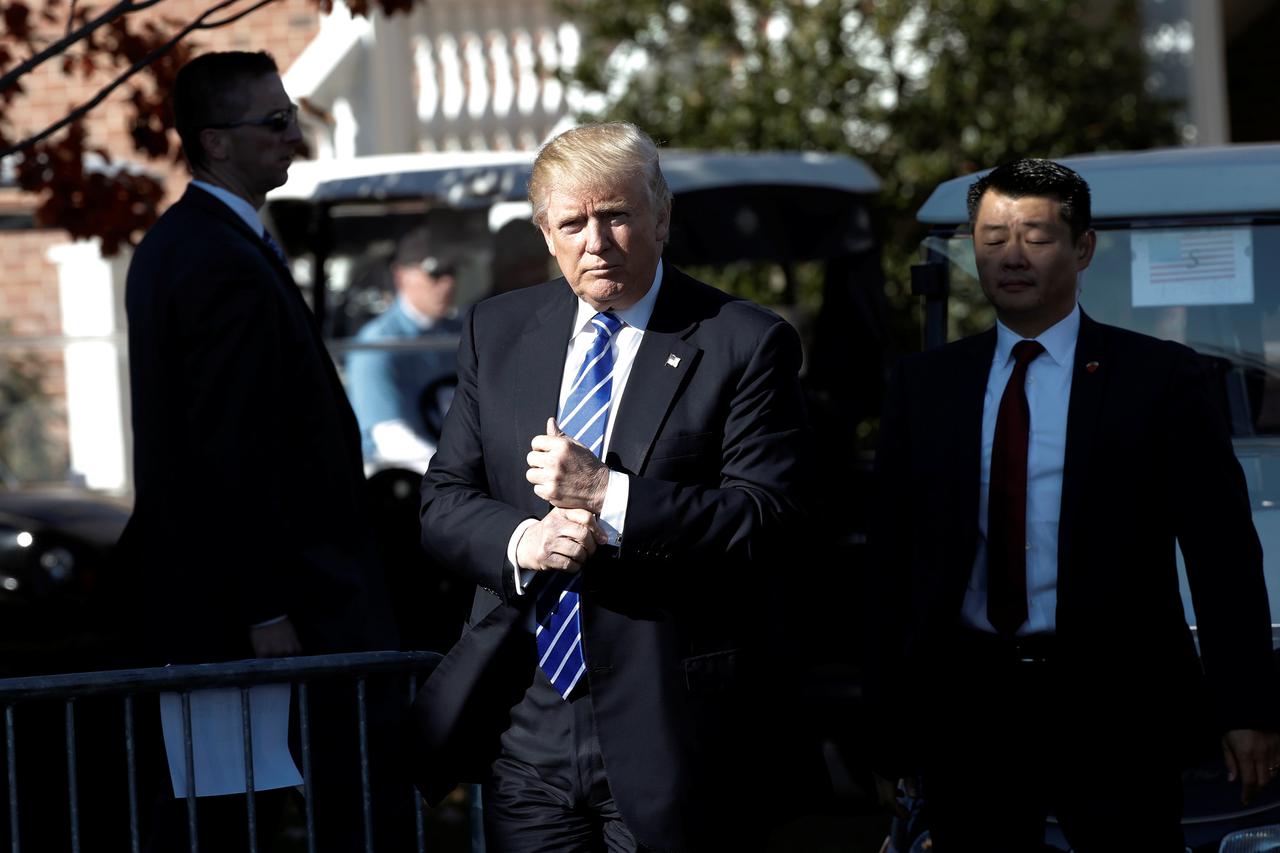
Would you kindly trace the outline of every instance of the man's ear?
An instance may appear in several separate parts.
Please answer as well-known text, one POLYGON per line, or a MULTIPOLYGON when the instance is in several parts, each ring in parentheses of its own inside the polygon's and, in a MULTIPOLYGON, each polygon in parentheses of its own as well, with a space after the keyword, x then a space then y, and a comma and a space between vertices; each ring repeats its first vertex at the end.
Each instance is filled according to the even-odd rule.
POLYGON ((544 239, 545 244, 550 255, 555 256, 555 249, 550 230, 548 226, 544 217, 536 223, 544 239))
POLYGON ((659 212, 657 217, 655 239, 659 242, 665 243, 669 235, 671 207, 671 203, 669 200, 659 212))
POLYGON ((1075 245, 1075 250, 1077 262, 1077 271, 1082 271, 1090 265, 1093 256, 1096 249, 1096 233, 1093 229, 1089 229, 1080 236, 1075 245))
POLYGON ((227 136, 222 130, 211 128, 203 128, 199 134, 199 143, 202 147, 208 161, 221 161, 227 158, 227 136))

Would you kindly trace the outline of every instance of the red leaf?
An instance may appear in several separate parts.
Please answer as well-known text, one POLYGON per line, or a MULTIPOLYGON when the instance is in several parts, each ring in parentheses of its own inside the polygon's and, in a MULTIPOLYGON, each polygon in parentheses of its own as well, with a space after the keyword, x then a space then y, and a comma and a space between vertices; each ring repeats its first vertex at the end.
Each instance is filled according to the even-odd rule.
POLYGON ((30 9, 22 2, 17 0, 4 9, 3 15, 6 26, 9 32, 14 38, 25 41, 30 38, 30 9))

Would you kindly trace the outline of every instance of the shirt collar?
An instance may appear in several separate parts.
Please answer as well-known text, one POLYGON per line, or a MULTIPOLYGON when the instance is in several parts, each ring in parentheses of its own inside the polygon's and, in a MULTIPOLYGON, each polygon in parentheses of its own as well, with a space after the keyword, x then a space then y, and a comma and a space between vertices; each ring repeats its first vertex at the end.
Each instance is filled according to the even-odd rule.
MULTIPOLYGON (((626 325, 644 331, 651 318, 663 277, 663 261, 659 259, 653 282, 647 293, 638 301, 628 308, 612 312, 626 325)), ((599 312, 595 308, 579 297, 573 330, 575 336, 587 328, 591 319, 599 312)))
POLYGON ((397 295, 397 304, 400 310, 410 321, 414 325, 422 331, 428 331, 436 324, 436 320, 422 313, 415 308, 402 296, 397 295))
POLYGON ((255 234, 261 236, 264 231, 264 227, 256 211, 248 201, 226 189, 202 180, 194 180, 190 183, 207 192, 221 201, 240 217, 255 234))
MULTIPOLYGON (((1080 327, 1080 310, 1078 302, 1069 314, 1034 339, 1043 345, 1048 356, 1059 366, 1071 366, 1080 327)), ((995 361, 996 365, 1006 365, 1011 358, 1013 346, 1024 338, 997 320, 996 322, 997 334, 995 361)))

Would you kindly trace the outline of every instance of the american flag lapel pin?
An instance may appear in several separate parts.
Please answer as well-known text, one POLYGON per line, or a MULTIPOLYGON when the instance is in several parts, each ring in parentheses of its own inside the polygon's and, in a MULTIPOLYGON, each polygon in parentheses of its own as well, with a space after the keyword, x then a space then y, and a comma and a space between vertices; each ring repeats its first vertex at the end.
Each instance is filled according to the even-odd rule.
POLYGON ((1085 366, 1086 371, 1091 374, 1097 371, 1100 365, 1098 361, 1088 361, 1085 366))
POLYGON ((666 361, 666 365, 675 369, 679 365, 681 358, 673 353, 668 355, 666 361))

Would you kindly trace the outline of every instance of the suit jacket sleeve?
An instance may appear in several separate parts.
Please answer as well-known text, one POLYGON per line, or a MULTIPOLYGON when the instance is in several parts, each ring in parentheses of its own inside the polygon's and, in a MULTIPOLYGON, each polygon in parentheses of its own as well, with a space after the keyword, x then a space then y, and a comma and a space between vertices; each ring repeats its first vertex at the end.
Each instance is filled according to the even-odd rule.
POLYGON ((649 475, 632 476, 622 546, 623 557, 713 557, 712 566, 723 560, 754 560, 776 543, 775 534, 799 512, 796 500, 805 470, 804 407, 797 379, 801 351, 795 331, 778 317, 765 328, 742 366, 724 377, 726 406, 722 424, 705 425, 721 434, 719 479, 716 483, 677 481, 649 475))
POLYGON ((458 350, 458 383, 436 454, 422 483, 421 527, 423 547, 445 565, 506 601, 515 595, 505 552, 511 533, 530 515, 492 496, 484 458, 477 379, 478 365, 474 307, 465 318, 458 350))

